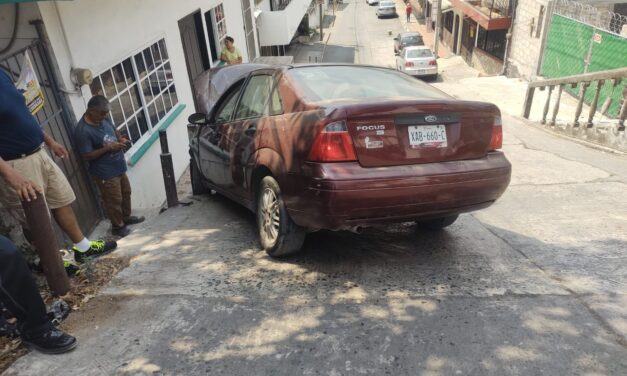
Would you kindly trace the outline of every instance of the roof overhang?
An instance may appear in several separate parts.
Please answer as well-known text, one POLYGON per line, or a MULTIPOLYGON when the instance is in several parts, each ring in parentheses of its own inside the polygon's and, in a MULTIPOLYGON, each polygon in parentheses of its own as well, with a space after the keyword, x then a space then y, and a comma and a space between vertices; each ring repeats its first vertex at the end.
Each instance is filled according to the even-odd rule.
POLYGON ((479 24, 483 29, 488 30, 497 30, 508 29, 511 25, 512 20, 511 17, 491 18, 486 15, 477 9, 472 5, 462 0, 449 0, 453 7, 463 12, 466 16, 470 18, 479 24))

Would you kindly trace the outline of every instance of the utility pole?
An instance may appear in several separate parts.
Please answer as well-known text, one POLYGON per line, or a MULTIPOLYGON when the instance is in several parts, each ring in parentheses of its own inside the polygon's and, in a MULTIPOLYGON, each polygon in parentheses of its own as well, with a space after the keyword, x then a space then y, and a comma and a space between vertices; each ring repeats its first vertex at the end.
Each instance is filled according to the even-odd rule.
POLYGON ((434 50, 434 54, 437 60, 438 57, 439 43, 439 35, 441 34, 440 29, 441 31, 442 11, 442 2, 441 0, 437 0, 437 5, 436 26, 435 31, 434 50))
POLYGON ((318 0, 319 6, 319 10, 320 18, 319 23, 320 21, 320 41, 323 41, 323 1, 325 0, 318 0))

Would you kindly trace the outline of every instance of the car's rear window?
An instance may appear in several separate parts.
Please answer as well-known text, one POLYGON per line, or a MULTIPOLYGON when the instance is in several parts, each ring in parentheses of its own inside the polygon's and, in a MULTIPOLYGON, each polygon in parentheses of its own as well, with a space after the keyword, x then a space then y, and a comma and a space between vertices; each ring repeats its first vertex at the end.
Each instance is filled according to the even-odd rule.
POLYGON ((294 80, 296 85, 300 88, 307 101, 312 103, 336 100, 348 100, 373 98, 400 99, 450 99, 448 95, 428 85, 421 81, 402 73, 393 70, 373 67, 351 66, 314 66, 312 67, 297 67, 288 71, 288 75, 294 80))
POLYGON ((415 58, 432 57, 434 56, 430 49, 413 49, 407 51, 407 58, 415 58))
POLYGON ((422 37, 418 35, 413 35, 409 36, 405 36, 401 38, 401 42, 404 44, 416 44, 414 45, 420 44, 420 45, 424 44, 422 37))

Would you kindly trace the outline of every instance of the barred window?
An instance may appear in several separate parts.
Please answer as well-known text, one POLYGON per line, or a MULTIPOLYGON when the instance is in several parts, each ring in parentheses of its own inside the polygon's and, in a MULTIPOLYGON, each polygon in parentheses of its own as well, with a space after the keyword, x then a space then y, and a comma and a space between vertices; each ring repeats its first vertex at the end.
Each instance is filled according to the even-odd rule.
POLYGON ((443 14, 444 28, 450 32, 453 33, 454 16, 454 12, 452 11, 448 11, 444 13, 443 14))
POLYGON ((164 39, 162 39, 132 56, 128 57, 111 68, 106 70, 96 77, 90 87, 92 95, 104 95, 111 103, 111 118, 118 130, 135 145, 144 135, 150 133, 157 124, 166 117, 168 113, 179 102, 172 74, 170 62, 164 39))

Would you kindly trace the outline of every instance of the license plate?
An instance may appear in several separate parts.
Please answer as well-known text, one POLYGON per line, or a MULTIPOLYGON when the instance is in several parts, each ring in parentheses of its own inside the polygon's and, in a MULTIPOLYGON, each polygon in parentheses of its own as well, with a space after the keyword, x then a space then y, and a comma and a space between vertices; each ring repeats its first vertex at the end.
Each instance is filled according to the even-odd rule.
POLYGON ((442 148, 447 147, 447 138, 445 125, 423 125, 419 126, 409 126, 408 128, 410 145, 412 148, 427 147, 442 148))

